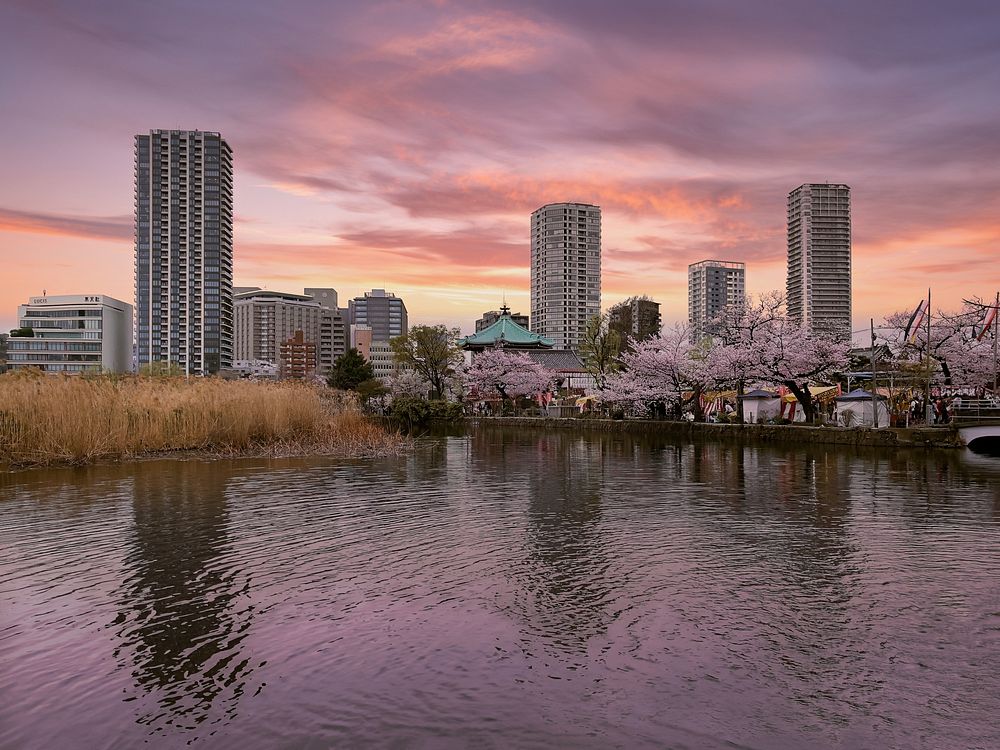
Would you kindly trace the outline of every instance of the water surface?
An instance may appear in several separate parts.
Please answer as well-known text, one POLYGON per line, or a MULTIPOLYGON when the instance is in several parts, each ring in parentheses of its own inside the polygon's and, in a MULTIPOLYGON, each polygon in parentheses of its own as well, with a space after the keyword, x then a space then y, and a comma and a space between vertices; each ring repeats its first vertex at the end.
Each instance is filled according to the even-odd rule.
POLYGON ((0 474, 0 748, 200 747, 385 747, 996 748, 1000 739, 1000 459, 971 453, 869 452, 819 446, 798 449, 685 443, 563 432, 484 431, 421 440, 412 455, 384 460, 172 461, 0 474))

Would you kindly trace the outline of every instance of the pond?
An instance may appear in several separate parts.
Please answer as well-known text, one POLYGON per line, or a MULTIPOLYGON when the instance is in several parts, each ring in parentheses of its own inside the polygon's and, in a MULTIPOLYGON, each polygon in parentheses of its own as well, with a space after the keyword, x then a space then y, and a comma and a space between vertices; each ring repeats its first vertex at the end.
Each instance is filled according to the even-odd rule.
POLYGON ((395 747, 1000 748, 1000 459, 968 452, 862 451, 832 446, 784 447, 682 442, 615 435, 482 428, 465 434, 427 436, 400 459, 178 460, 0 474, 0 748, 181 747, 395 747))

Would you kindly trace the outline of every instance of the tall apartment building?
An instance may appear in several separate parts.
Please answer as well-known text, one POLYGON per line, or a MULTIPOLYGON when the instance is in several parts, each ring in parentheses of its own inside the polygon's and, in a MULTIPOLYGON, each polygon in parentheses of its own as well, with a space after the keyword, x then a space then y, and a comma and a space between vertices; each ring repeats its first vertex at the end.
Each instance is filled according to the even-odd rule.
POLYGON ((151 130, 148 135, 135 135, 135 258, 136 348, 139 365, 163 360, 178 364, 186 373, 205 375, 233 365, 233 166, 231 149, 219 133, 177 130, 151 130))
POLYGON ((843 339, 850 339, 852 326, 852 255, 850 189, 846 184, 803 184, 789 193, 787 234, 788 256, 786 296, 789 317, 814 331, 827 333, 843 339))
POLYGON ((531 214, 531 311, 532 331, 553 341, 555 349, 574 350, 579 348, 589 318, 600 313, 601 275, 601 210, 599 206, 581 203, 553 203, 541 207, 531 214))
POLYGON ((475 332, 478 333, 484 330, 498 321, 502 314, 506 314, 516 323, 526 329, 530 329, 529 320, 529 316, 518 313, 503 313, 498 310, 484 312, 481 318, 477 319, 475 323, 475 332))
POLYGON ((688 266, 688 318, 691 340, 696 340, 712 332, 712 322, 723 310, 727 305, 743 302, 746 296, 745 263, 733 261, 705 260, 688 266))
POLYGON ((642 297, 632 297, 614 305, 608 309, 608 328, 617 332, 621 335, 623 346, 626 339, 630 337, 638 341, 645 340, 659 335, 661 328, 660 304, 644 296, 642 297))
POLYGON ((39 368, 47 372, 69 373, 129 372, 132 368, 133 309, 131 305, 106 295, 93 294, 34 297, 18 308, 19 328, 31 330, 32 336, 11 336, 8 341, 8 366, 12 369, 39 368))
POLYGON ((387 341, 408 331, 408 323, 406 307, 402 299, 391 293, 387 293, 384 289, 374 289, 349 301, 349 313, 350 323, 354 325, 368 325, 372 331, 372 341, 387 341))

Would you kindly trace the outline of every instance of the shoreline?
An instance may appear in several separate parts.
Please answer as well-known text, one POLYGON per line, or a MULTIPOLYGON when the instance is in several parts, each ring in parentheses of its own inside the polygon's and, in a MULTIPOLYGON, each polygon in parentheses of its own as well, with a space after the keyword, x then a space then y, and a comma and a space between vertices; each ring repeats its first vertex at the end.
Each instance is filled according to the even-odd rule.
POLYGON ((952 450, 966 447, 953 427, 881 428, 848 428, 783 425, 696 423, 673 421, 556 418, 550 417, 481 417, 466 417, 464 424, 471 426, 502 426, 537 429, 577 429, 610 433, 627 433, 696 439, 725 440, 773 443, 798 443, 893 448, 943 448, 952 450))
POLYGON ((54 468, 81 468, 105 465, 119 465, 161 460, 191 461, 222 461, 227 460, 316 458, 321 457, 347 459, 375 459, 400 455, 412 445, 412 438, 386 431, 387 439, 397 438, 391 445, 369 446, 345 450, 343 445, 332 442, 327 444, 283 443, 262 444, 238 448, 222 446, 199 448, 174 448, 116 455, 100 455, 81 460, 59 459, 0 463, 0 473, 7 473, 54 468))

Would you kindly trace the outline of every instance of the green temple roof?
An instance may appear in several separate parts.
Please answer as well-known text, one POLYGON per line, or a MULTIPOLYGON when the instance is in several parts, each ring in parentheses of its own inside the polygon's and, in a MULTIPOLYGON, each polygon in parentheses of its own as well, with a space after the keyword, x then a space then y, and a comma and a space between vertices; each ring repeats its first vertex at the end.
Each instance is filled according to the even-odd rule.
POLYGON ((497 321, 481 331, 458 340, 457 344, 466 350, 478 351, 487 348, 491 348, 499 344, 512 349, 549 349, 554 346, 554 342, 530 331, 517 323, 511 318, 509 308, 505 306, 501 308, 501 314, 497 321))

